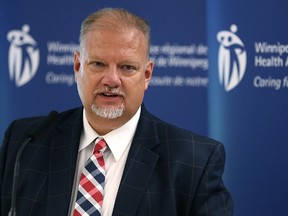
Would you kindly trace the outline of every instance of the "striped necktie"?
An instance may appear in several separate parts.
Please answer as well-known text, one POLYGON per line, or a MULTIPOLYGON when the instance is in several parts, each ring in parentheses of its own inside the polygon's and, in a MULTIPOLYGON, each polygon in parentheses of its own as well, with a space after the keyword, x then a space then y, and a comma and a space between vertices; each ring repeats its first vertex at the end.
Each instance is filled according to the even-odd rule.
POLYGON ((93 154, 86 163, 84 168, 80 179, 78 191, 76 201, 74 212, 74 216, 100 216, 102 210, 103 195, 105 179, 105 165, 103 157, 103 153, 107 147, 107 145, 104 139, 100 139, 96 144, 94 148, 93 154))

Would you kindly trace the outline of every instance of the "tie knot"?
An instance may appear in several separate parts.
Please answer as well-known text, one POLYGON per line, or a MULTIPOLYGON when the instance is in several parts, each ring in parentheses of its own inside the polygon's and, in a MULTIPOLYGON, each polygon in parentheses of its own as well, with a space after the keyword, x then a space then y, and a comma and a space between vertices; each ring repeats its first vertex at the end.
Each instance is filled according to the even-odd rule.
POLYGON ((106 150, 107 146, 107 144, 105 140, 104 139, 100 139, 96 144, 94 148, 94 154, 100 152, 100 151, 103 152, 106 150))

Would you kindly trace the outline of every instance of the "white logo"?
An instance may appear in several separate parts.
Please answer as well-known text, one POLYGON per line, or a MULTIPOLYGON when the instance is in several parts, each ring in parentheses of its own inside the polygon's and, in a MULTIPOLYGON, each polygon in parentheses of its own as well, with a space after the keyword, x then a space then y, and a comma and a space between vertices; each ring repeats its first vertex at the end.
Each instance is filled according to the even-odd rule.
POLYGON ((229 31, 220 31, 217 35, 217 39, 220 43, 218 57, 218 67, 219 79, 220 83, 224 85, 226 91, 230 91, 238 85, 242 79, 245 73, 247 61, 247 55, 245 50, 244 45, 240 38, 235 34, 237 31, 237 26, 232 24, 229 31))
POLYGON ((20 87, 24 85, 32 79, 36 73, 39 65, 40 54, 37 45, 36 41, 28 34, 30 29, 29 25, 23 25, 22 30, 13 30, 7 33, 7 38, 10 43, 9 54, 9 69, 10 79, 13 80, 14 78, 17 87, 20 87))

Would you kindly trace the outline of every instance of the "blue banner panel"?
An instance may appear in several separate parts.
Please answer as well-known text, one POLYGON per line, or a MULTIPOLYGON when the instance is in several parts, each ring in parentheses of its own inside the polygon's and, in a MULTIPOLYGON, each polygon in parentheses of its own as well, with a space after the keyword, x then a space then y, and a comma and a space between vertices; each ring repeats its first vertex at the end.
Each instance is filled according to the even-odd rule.
POLYGON ((216 1, 207 0, 207 32, 209 52, 209 85, 208 89, 209 119, 209 135, 225 143, 227 153, 226 180, 227 184, 230 189, 235 200, 235 215, 255 216, 286 215, 287 209, 288 180, 287 165, 288 144, 287 139, 288 102, 287 98, 288 88, 288 33, 287 29, 288 17, 287 12, 288 2, 284 0, 275 1, 267 0, 259 1, 237 0, 233 1, 225 0, 216 1))
POLYGON ((145 103, 149 110, 165 120, 182 127, 196 131, 203 134, 207 134, 207 119, 208 51, 206 40, 206 28, 205 1, 199 0, 187 0, 180 3, 176 0, 166 1, 134 1, 130 0, 116 1, 84 0, 80 1, 70 0, 52 0, 48 1, 28 0, 24 1, 18 0, 10 0, 0 2, 0 62, 1 66, 0 91, 1 102, 0 107, 0 137, 2 137, 5 129, 11 121, 17 118, 28 116, 45 115, 51 110, 60 111, 81 105, 74 80, 73 63, 73 52, 79 48, 78 39, 81 22, 86 16, 96 10, 106 7, 123 7, 147 19, 151 25, 151 37, 152 41, 151 52, 151 58, 155 61, 154 76, 145 98, 145 103))

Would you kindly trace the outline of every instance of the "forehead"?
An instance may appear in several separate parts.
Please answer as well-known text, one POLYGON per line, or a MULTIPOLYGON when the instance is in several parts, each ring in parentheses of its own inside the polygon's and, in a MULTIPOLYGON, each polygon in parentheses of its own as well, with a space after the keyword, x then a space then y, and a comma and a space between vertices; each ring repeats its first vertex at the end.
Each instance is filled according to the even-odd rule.
POLYGON ((84 41, 84 46, 86 51, 95 52, 107 52, 105 53, 112 52, 121 52, 125 51, 130 52, 133 50, 139 52, 147 53, 147 45, 144 34, 140 31, 134 28, 124 29, 113 29, 113 30, 105 28, 101 28, 91 28, 89 32, 85 36, 84 41))

